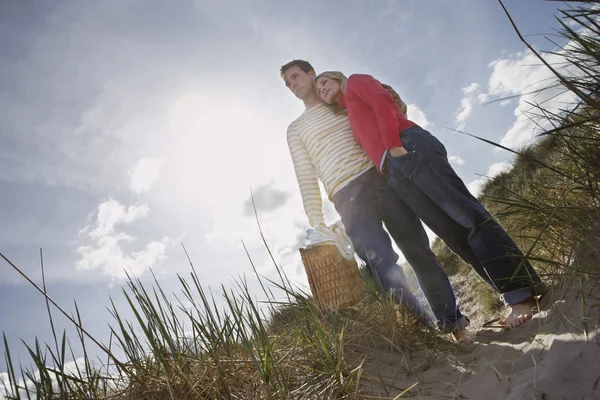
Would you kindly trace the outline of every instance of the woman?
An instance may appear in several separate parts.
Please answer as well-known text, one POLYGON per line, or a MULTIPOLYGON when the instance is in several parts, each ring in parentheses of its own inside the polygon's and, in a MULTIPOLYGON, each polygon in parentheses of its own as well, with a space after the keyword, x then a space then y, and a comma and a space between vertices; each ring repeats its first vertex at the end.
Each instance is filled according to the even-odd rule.
MULTIPOLYGON (((452 250, 473 267, 478 274, 498 293, 511 310, 500 322, 507 329, 515 328, 530 319, 537 308, 536 297, 548 291, 535 271, 514 242, 507 233, 485 208, 469 191, 448 162, 446 149, 438 139, 405 117, 399 103, 381 83, 369 75, 355 74, 347 78, 341 72, 329 71, 319 75, 316 80, 317 92, 324 102, 347 114, 357 142, 361 145, 398 196, 408 204, 413 210, 452 250)), ((433 305, 437 299, 428 297, 429 302, 433 305)))

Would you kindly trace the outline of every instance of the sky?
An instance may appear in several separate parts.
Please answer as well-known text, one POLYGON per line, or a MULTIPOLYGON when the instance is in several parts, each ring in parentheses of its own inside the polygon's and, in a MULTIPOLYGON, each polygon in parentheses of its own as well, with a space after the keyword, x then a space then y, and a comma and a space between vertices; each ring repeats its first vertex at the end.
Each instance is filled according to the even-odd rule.
MULTIPOLYGON (((304 111, 303 104, 287 90, 279 76, 279 67, 294 58, 308 59, 318 71, 334 69, 350 73, 367 73, 394 87, 409 106, 409 117, 443 141, 456 171, 477 195, 485 179, 510 168, 511 155, 453 130, 459 129, 516 149, 534 141, 535 121, 528 117, 531 102, 543 102, 552 109, 564 107, 565 96, 526 94, 551 83, 551 75, 519 40, 497 1, 487 0, 427 1, 417 0, 305 2, 185 0, 169 2, 154 0, 58 1, 0 0, 0 252, 40 284, 40 247, 43 251, 47 292, 70 313, 78 302, 86 326, 102 340, 108 338, 109 296, 125 308, 121 287, 127 272, 147 281, 151 267, 166 291, 178 291, 177 275, 190 273, 181 243, 185 245, 205 287, 230 286, 236 277, 253 274, 242 241, 260 273, 270 277, 275 273, 258 231, 250 194, 252 190, 263 232, 277 262, 296 283, 307 284, 298 252, 308 227, 285 138, 287 126, 304 111)), ((20 341, 51 340, 44 299, 4 261, 0 259, 0 326, 14 352, 27 361, 20 341)), ((555 33, 558 2, 506 0, 505 4, 529 41, 541 48, 554 49, 544 36, 555 33)), ((338 219, 333 206, 325 199, 324 207, 328 223, 338 219)), ((59 330, 70 326, 64 318, 55 317, 59 330)), ((6 369, 2 358, 0 372, 6 369)))

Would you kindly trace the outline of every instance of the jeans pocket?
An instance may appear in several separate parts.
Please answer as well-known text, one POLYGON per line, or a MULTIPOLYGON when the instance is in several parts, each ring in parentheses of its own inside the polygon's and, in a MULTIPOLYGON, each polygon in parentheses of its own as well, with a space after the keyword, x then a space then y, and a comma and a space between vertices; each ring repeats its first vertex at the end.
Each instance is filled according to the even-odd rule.
POLYGON ((355 183, 351 183, 346 187, 341 190, 344 192, 339 192, 334 196, 333 201, 334 206, 339 215, 342 217, 342 222, 347 217, 354 214, 356 208, 361 206, 366 200, 364 191, 370 189, 356 182, 355 183))
POLYGON ((349 197, 339 198, 334 198, 334 199, 333 203, 337 213, 341 216, 344 214, 348 213, 352 205, 352 198, 348 196, 349 197))
POLYGON ((394 156, 389 155, 390 160, 394 163, 398 162, 399 163, 411 158, 416 154, 416 151, 414 150, 408 150, 406 154, 399 156, 394 157, 394 156))
POLYGON ((413 180, 417 176, 419 172, 422 168, 422 155, 420 151, 416 150, 411 150, 406 154, 402 156, 398 157, 390 157, 389 163, 390 167, 390 171, 393 171, 392 175, 400 175, 405 178, 409 180, 413 180))

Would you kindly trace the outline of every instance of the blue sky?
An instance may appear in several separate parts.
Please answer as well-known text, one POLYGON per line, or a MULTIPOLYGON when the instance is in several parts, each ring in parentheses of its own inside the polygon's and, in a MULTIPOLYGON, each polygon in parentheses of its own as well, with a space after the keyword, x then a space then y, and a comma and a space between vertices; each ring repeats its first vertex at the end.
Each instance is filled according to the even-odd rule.
MULTIPOLYGON (((125 268, 146 280, 151 265, 167 291, 176 289, 176 274, 189 271, 180 243, 184 242, 206 286, 228 285, 235 276, 252 272, 240 241, 245 242, 261 274, 275 273, 261 244, 248 197, 252 186, 265 235, 278 261, 295 281, 306 282, 297 251, 307 226, 285 139, 287 125, 303 111, 303 105, 286 89, 278 75, 279 66, 294 58, 308 59, 318 71, 330 69, 371 74, 394 87, 410 106, 408 115, 444 141, 458 173, 476 193, 483 175, 493 175, 509 167, 510 155, 445 128, 459 128, 515 148, 531 142, 534 123, 522 115, 530 102, 552 97, 525 97, 484 105, 489 101, 524 93, 548 83, 549 76, 519 41, 496 0, 423 1, 419 0, 303 2, 259 1, 157 1, 48 2, 26 1, 1 1, 0 7, 0 251, 39 282, 39 247, 44 249, 49 294, 69 310, 76 299, 90 330, 102 338, 108 337, 108 295, 124 305, 120 290, 125 268)), ((0 326, 17 352, 23 355, 18 339, 50 338, 44 302, 6 263, 0 261, 0 326)), ((533 43, 552 48, 539 33, 553 33, 556 2, 509 0, 505 2, 518 24, 533 43)), ((331 205, 325 202, 326 216, 331 223, 337 218, 331 205)), ((560 107, 566 98, 558 96, 548 107, 560 107)))

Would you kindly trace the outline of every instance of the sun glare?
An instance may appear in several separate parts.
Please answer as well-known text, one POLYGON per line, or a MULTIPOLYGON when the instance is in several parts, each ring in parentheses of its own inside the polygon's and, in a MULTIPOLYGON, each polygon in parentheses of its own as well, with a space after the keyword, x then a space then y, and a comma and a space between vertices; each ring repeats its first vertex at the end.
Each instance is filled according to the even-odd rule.
POLYGON ((265 129, 261 127, 259 111, 252 108, 253 101, 225 97, 217 92, 206 93, 193 92, 182 95, 173 105, 168 116, 169 157, 171 161, 171 168, 169 172, 170 186, 178 195, 192 198, 196 201, 212 205, 227 203, 240 204, 248 195, 248 186, 266 179, 264 172, 268 162, 264 155, 269 141, 265 129))

